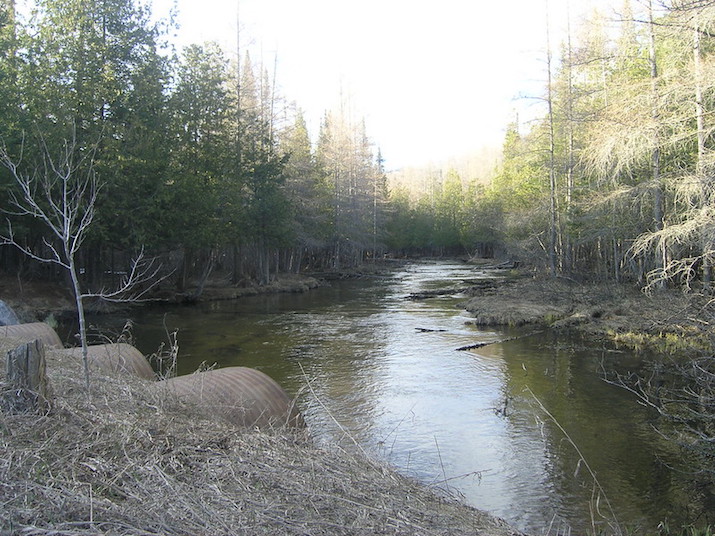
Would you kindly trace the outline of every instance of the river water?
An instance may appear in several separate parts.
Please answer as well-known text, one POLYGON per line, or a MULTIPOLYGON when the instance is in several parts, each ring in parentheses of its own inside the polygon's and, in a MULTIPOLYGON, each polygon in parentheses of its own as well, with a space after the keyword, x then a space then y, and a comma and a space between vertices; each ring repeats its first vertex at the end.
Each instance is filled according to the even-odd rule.
POLYGON ((467 324, 469 316, 458 306, 465 296, 438 297, 422 300, 405 299, 411 293, 463 285, 463 281, 486 276, 473 267, 447 261, 410 264, 387 276, 340 282, 302 294, 281 294, 181 307, 145 309, 133 317, 135 342, 144 353, 153 353, 168 331, 178 330, 180 374, 193 372, 202 362, 255 367, 273 377, 292 395, 298 394, 300 408, 317 439, 358 442, 364 449, 387 460, 405 474, 446 491, 533 534, 581 533, 613 524, 651 534, 663 519, 677 517, 678 488, 665 464, 672 455, 652 427, 655 417, 626 391, 601 381, 601 367, 634 370, 641 365, 635 357, 547 332, 481 329, 467 324), (456 351, 460 346, 517 337, 522 337, 468 351, 456 351))

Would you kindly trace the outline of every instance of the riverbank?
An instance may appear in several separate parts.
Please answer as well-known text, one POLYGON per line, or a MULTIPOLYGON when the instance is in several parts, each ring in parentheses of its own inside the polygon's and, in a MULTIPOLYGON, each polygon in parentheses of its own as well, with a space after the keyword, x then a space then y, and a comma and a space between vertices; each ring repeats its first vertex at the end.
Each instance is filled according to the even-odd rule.
MULTIPOLYGON (((93 374, 90 395, 86 392, 80 363, 57 352, 47 351, 48 378, 51 391, 51 410, 45 415, 0 413, 0 534, 151 535, 311 534, 316 535, 469 535, 516 536, 520 534, 501 521, 406 478, 379 461, 337 444, 317 444, 304 432, 282 429, 262 431, 241 430, 210 419, 186 405, 160 394, 149 381, 125 376, 93 374)), ((0 352, 4 355, 15 342, 0 338, 0 352)))
MULTIPOLYGON (((595 339, 606 339, 633 349, 669 353, 680 351, 710 349, 711 328, 703 313, 709 308, 709 301, 698 294, 686 294, 672 289, 647 295, 634 286, 609 282, 578 282, 568 278, 552 278, 544 274, 527 273, 513 267, 490 269, 491 263, 485 261, 475 265, 475 271, 487 268, 490 284, 476 284, 472 281, 452 291, 466 293, 468 298, 461 306, 474 316, 474 324, 484 326, 531 326, 575 330, 595 339)), ((307 274, 278 274, 270 284, 263 286, 254 285, 238 286, 230 284, 226 277, 216 276, 208 281, 197 301, 233 300, 261 294, 306 292, 337 279, 385 275, 406 262, 397 260, 366 265, 354 270, 307 274)), ((60 285, 42 281, 20 281, 15 278, 0 277, 0 296, 16 313, 23 322, 43 321, 54 316, 74 314, 74 302, 69 290, 60 285)), ((184 294, 165 286, 153 295, 152 299, 167 303, 186 303, 184 294)), ((104 306, 89 303, 89 309, 104 306)))
POLYGON ((604 282, 579 283, 570 279, 512 272, 504 275, 494 274, 500 279, 497 285, 473 286, 468 289, 469 298, 462 306, 474 316, 474 324, 484 326, 533 326, 575 330, 595 339, 604 339, 638 350, 647 350, 662 353, 709 349, 712 330, 703 315, 709 302, 701 296, 671 289, 647 295, 634 286, 604 282))
MULTIPOLYGON (((104 312, 134 306, 139 306, 148 302, 174 304, 212 301, 233 300, 263 294, 307 292, 324 284, 320 279, 309 275, 289 274, 279 274, 267 285, 248 285, 239 286, 230 284, 227 277, 216 275, 207 281, 200 295, 194 296, 189 292, 178 291, 167 284, 161 285, 148 297, 147 301, 133 304, 126 303, 112 304, 90 301, 85 305, 88 310, 104 312)), ((23 280, 6 276, 0 278, 0 298, 13 309, 22 322, 44 321, 49 317, 75 314, 76 309, 70 289, 60 284, 37 279, 23 280)))

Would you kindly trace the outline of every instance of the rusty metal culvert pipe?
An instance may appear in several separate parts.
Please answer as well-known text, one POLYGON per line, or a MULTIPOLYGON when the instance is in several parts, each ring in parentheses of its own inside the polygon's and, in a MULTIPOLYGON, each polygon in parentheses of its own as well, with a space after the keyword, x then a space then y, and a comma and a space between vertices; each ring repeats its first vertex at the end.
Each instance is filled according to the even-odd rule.
MULTIPOLYGON (((154 371, 144 355, 135 347, 126 343, 109 343, 111 344, 92 345, 88 346, 88 358, 90 369, 112 374, 123 373, 128 373, 147 380, 156 380, 154 371)), ((82 347, 76 347, 61 350, 62 353, 81 359, 82 355, 82 347)))
POLYGON ((179 400, 195 406, 203 413, 211 417, 215 417, 241 427, 252 428, 272 428, 286 426, 301 428, 305 427, 305 423, 294 403, 280 385, 267 375, 257 370, 245 367, 226 367, 167 379, 154 384, 161 392, 162 396, 176 396, 179 400))
POLYGON ((62 341, 54 329, 48 324, 41 322, 34 323, 18 324, 0 327, 0 337, 11 339, 16 339, 23 342, 30 342, 38 339, 41 340, 45 347, 59 348, 63 347, 62 341))

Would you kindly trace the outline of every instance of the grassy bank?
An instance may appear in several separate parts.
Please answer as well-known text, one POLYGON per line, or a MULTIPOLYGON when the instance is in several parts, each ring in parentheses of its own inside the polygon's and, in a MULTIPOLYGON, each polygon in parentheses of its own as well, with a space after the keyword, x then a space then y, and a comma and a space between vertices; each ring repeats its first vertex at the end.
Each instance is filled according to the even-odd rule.
MULTIPOLYGON (((195 408, 157 395, 150 382, 123 376, 94 375, 89 398, 83 384, 80 362, 48 350, 47 359, 53 409, 46 415, 0 413, 0 534, 46 535, 53 534, 133 534, 138 535, 303 534, 325 535, 424 534, 504 535, 518 534, 503 523, 479 511, 442 496, 397 473, 379 461, 346 450, 335 444, 315 444, 307 433, 285 430, 247 431, 201 417, 195 408)), ((3 356, 16 342, 0 338, 0 352, 3 356)))
POLYGON ((565 278, 551 278, 545 275, 536 277, 512 273, 498 285, 472 289, 470 298, 463 305, 474 317, 474 323, 482 326, 497 325, 520 326, 527 325, 557 329, 574 329, 595 338, 605 339, 637 351, 642 350, 671 354, 690 354, 701 351, 711 351, 712 331, 707 320, 709 302, 703 297, 674 290, 668 290, 648 295, 631 286, 612 283, 581 283, 565 278))

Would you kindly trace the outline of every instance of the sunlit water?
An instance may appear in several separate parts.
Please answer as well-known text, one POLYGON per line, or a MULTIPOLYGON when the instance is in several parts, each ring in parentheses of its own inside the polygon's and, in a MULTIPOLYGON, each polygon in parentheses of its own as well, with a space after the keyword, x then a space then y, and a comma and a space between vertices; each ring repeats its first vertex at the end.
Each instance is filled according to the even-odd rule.
POLYGON ((654 417, 628 393, 601 380, 600 369, 617 364, 624 371, 640 366, 632 357, 547 333, 484 330, 467 324, 470 316, 459 307, 464 295, 410 301, 407 296, 415 292, 464 285, 463 281, 485 276, 473 267, 447 262, 410 264, 389 276, 342 282, 304 294, 283 294, 193 306, 143 310, 133 318, 137 346, 146 353, 154 352, 168 331, 178 330, 180 375, 195 370, 202 362, 255 367, 275 378, 290 394, 299 396, 299 404, 312 432, 320 440, 354 440, 374 455, 383 457, 405 474, 462 497, 465 502, 503 518, 518 528, 536 534, 573 529, 574 534, 584 533, 594 522, 602 527, 614 522, 651 533, 659 521, 673 516, 676 489, 663 462, 670 455, 651 427, 654 417), (517 335, 529 336, 468 351, 456 351, 460 346, 509 338, 517 335))

